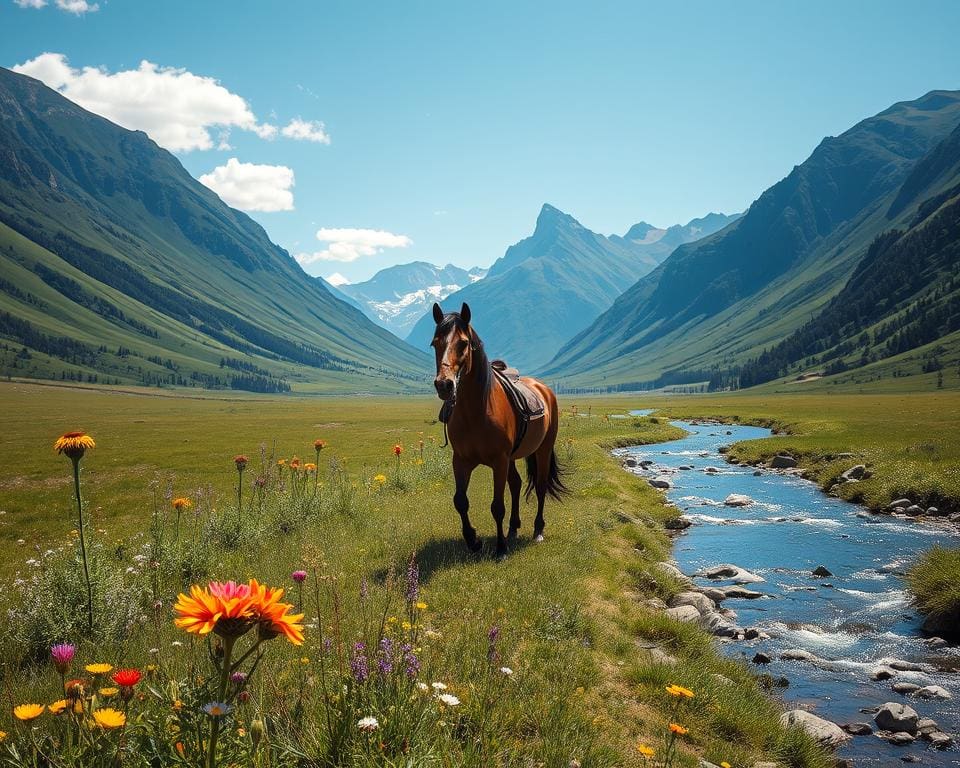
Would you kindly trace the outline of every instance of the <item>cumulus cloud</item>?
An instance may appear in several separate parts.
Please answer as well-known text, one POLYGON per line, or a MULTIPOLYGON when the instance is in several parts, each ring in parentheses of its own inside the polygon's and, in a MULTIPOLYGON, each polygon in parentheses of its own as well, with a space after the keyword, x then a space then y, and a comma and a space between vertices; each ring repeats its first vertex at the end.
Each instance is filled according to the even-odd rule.
POLYGON ((85 0, 56 0, 56 4, 59 9, 78 15, 90 12, 95 12, 99 10, 99 4, 95 3, 89 3, 85 0))
POLYGON ((327 245, 324 250, 311 253, 299 253, 294 258, 303 266, 320 261, 352 262, 362 257, 373 256, 388 248, 403 248, 412 244, 412 240, 407 236, 394 234, 383 230, 348 228, 320 228, 316 234, 317 239, 327 245))
POLYGON ((229 205, 242 210, 270 212, 290 210, 294 209, 292 188, 295 182, 294 173, 290 168, 284 166, 264 165, 240 162, 235 158, 230 158, 225 165, 217 167, 209 173, 200 176, 199 181, 215 192, 229 205))
POLYGON ((47 4, 47 0, 14 0, 16 5, 22 8, 26 8, 39 9, 45 7, 47 4))
MULTIPOLYGON (((259 121, 247 101, 229 90, 213 78, 194 74, 185 69, 160 66, 144 59, 136 69, 112 72, 96 67, 73 68, 63 54, 47 52, 12 68, 16 71, 38 79, 86 109, 129 129, 142 130, 164 148, 178 152, 229 147, 229 130, 236 129, 249 131, 263 139, 271 140, 280 135, 290 138, 330 143, 323 124, 296 119, 282 129, 268 122, 259 121)), ((79 0, 57 0, 73 4, 79 0)))
POLYGON ((281 133, 284 137, 315 142, 326 144, 330 144, 330 138, 325 129, 325 125, 319 121, 305 121, 298 117, 291 120, 289 124, 282 128, 281 133))

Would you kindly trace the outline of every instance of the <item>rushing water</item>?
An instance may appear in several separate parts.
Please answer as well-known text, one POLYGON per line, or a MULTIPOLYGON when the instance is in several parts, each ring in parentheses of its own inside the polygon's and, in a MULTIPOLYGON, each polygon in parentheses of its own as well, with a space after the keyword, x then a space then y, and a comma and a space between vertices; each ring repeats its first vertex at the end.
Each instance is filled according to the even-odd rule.
MULTIPOLYGON (((749 660, 760 650, 774 659, 763 671, 788 678, 790 685, 782 695, 791 706, 801 706, 835 722, 872 722, 872 715, 858 711, 893 700, 911 705, 921 716, 935 719, 943 731, 960 737, 960 673, 945 671, 960 666, 960 648, 933 650, 925 644, 903 580, 903 570, 919 552, 935 543, 958 544, 956 532, 941 525, 872 515, 862 508, 825 495, 815 484, 793 476, 727 464, 717 449, 732 442, 768 437, 771 431, 761 428, 675 422, 691 434, 677 441, 622 449, 617 454, 657 462, 647 470, 633 469, 644 477, 665 476, 672 484, 666 495, 693 524, 675 542, 674 553, 679 569, 688 574, 721 563, 733 563, 765 578, 765 583, 745 585, 770 596, 765 599, 724 601, 723 607, 735 609, 739 626, 760 628, 772 637, 768 640, 722 643, 724 653, 749 660), (899 672, 893 680, 873 681, 868 675, 885 656, 931 665, 926 672, 899 672), (952 700, 922 700, 892 692, 891 685, 898 680, 944 687, 954 695, 952 700), (803 647, 830 664, 778 660, 781 650, 803 647), (756 502, 740 509, 722 505, 730 493, 745 494, 756 502), (815 579, 810 572, 821 564, 834 575, 815 579), (704 471, 711 465, 719 470, 715 475, 704 471)), ((874 736, 858 736, 839 749, 837 755, 852 758, 855 765, 896 766, 906 754, 920 755, 923 765, 960 766, 958 747, 938 753, 920 739, 908 747, 892 746, 874 736)))

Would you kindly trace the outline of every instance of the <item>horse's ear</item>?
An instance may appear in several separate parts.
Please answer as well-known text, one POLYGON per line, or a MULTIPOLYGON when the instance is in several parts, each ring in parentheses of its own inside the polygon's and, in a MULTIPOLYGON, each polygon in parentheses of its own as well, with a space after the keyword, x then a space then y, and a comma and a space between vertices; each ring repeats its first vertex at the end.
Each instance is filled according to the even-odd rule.
POLYGON ((432 309, 434 321, 438 325, 442 322, 443 318, 443 312, 439 304, 435 302, 432 309))
POLYGON ((464 302, 461 307, 460 316, 464 323, 469 324, 471 317, 471 312, 470 308, 468 304, 464 302))

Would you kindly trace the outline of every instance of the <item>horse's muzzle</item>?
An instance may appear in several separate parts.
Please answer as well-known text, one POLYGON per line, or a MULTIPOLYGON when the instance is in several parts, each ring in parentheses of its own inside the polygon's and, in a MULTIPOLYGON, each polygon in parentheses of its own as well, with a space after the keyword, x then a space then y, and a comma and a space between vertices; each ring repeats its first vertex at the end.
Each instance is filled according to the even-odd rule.
POLYGON ((438 396, 441 400, 448 401, 456 397, 456 388, 455 383, 452 379, 444 377, 437 377, 434 381, 434 383, 438 396))

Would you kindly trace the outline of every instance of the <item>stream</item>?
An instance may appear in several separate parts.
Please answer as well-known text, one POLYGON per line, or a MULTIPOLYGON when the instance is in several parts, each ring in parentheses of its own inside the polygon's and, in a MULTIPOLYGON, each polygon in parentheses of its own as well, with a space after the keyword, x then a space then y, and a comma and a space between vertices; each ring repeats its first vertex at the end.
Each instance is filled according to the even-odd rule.
MULTIPOLYGON (((835 723, 872 722, 873 715, 859 711, 893 701, 911 706, 922 717, 936 720, 941 731, 960 737, 960 671, 960 647, 931 648, 919 630, 922 619, 911 606, 902 574, 918 553, 934 544, 959 545, 956 530, 932 523, 873 515, 863 508, 825 495, 816 484, 789 474, 727 464, 718 448, 739 441, 769 437, 771 430, 755 427, 673 422, 690 434, 672 442, 619 449, 616 456, 656 462, 651 467, 629 469, 646 479, 665 478, 672 484, 665 495, 693 524, 674 541, 674 557, 680 570, 689 575, 711 566, 732 563, 762 577, 764 582, 744 586, 765 593, 762 599, 727 599, 721 606, 736 611, 735 624, 767 632, 771 639, 719 642, 722 652, 750 663, 757 651, 768 655, 773 662, 755 670, 790 680, 782 695, 789 708, 803 708, 835 723), (943 686, 954 698, 947 700, 929 700, 893 692, 891 685, 900 682, 943 686), (922 671, 898 671, 892 679, 875 681, 869 677, 881 659, 892 657, 921 665, 922 671), (819 658, 816 662, 780 660, 786 649, 805 649, 819 658), (726 507, 722 501, 731 493, 748 495, 754 502, 746 507, 726 507), (832 574, 820 579, 811 574, 820 565, 832 574)), ((894 746, 874 735, 856 736, 837 749, 837 756, 850 759, 856 766, 890 766, 913 754, 924 766, 960 766, 958 746, 940 752, 920 738, 908 746, 894 746)), ((694 578, 698 586, 725 586, 733 582, 694 578)), ((650 411, 633 411, 630 415, 645 415, 650 411)))

